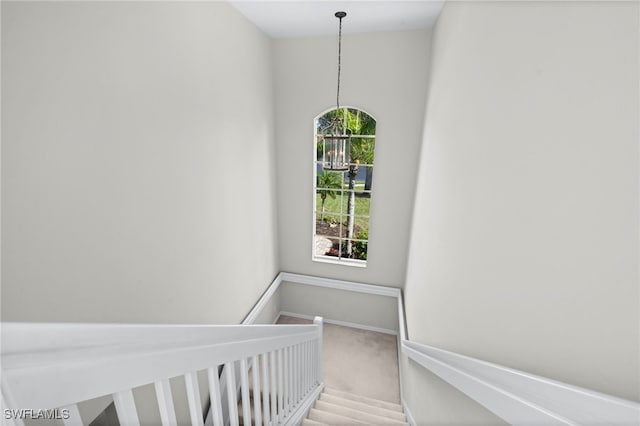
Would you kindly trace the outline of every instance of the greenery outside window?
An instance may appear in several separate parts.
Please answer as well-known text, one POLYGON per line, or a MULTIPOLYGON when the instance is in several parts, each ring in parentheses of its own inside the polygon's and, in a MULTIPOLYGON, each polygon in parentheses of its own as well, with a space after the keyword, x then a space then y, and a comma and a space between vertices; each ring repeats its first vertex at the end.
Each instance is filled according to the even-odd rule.
POLYGON ((375 136, 376 123, 375 119, 362 110, 347 107, 330 110, 315 119, 315 137, 316 151, 314 163, 314 209, 313 260, 335 262, 357 266, 366 266, 369 237, 369 224, 374 162, 375 136), (336 117, 342 120, 343 126, 351 132, 350 153, 351 157, 348 170, 343 172, 322 170, 323 140, 322 129, 326 128, 336 117))

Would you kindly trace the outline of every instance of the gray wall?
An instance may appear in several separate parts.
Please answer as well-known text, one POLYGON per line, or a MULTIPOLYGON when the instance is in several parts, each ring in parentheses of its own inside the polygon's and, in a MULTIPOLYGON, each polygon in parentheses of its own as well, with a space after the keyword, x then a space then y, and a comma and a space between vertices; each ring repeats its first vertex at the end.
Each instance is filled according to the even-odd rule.
POLYGON ((364 325, 398 332, 397 298, 384 296, 300 284, 289 282, 283 282, 279 289, 279 299, 280 309, 285 312, 295 313, 304 315, 321 316, 327 319, 364 325))
POLYGON ((399 286, 404 280, 418 156, 423 124, 430 31, 412 31, 349 35, 343 37, 342 60, 341 105, 355 106, 368 112, 377 120, 377 133, 367 268, 362 268, 312 262, 313 197, 314 118, 329 109, 335 108, 337 53, 337 37, 328 37, 275 40, 275 57, 276 117, 278 172, 277 176, 280 255, 281 270, 368 283, 399 286))
POLYGON ((56 321, 198 323, 239 323, 278 272, 273 155, 274 136, 271 61, 271 41, 228 4, 221 2, 2 2, 2 321, 56 321))
MULTIPOLYGON (((640 399, 638 235, 639 48, 638 3, 450 2, 445 7, 434 32, 432 65, 406 283, 406 307, 410 339, 632 400, 640 399)), ((411 407, 420 407, 419 424, 437 423, 447 405, 423 400, 423 392, 404 392, 411 407)), ((476 406, 461 404, 456 411, 463 420, 476 406)), ((422 387, 438 388, 438 383, 421 383, 422 387)))

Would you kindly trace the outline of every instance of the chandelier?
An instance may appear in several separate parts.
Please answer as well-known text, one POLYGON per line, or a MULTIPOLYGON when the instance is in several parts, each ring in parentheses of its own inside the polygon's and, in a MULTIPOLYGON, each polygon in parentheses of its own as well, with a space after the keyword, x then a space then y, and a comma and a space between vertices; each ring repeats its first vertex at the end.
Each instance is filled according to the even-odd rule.
POLYGON ((341 116, 340 105, 339 101, 340 89, 341 61, 341 48, 342 20, 347 14, 343 11, 335 12, 335 15, 339 20, 338 55, 337 89, 336 100, 336 112, 329 125, 321 131, 323 139, 323 170, 344 171, 348 170, 350 161, 350 143, 351 133, 347 128, 344 117, 341 116))

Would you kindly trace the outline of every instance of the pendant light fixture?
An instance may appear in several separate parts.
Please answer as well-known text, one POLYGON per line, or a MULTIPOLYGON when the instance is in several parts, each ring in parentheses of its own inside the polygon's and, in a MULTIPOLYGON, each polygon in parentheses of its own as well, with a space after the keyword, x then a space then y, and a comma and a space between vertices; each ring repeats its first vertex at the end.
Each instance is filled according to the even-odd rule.
POLYGON ((346 124, 340 112, 340 105, 339 101, 340 91, 341 57, 341 47, 342 19, 346 16, 346 12, 339 11, 334 14, 339 20, 338 55, 337 89, 336 102, 336 114, 329 125, 321 131, 323 138, 323 170, 344 171, 348 170, 350 161, 350 131, 346 128, 346 124))

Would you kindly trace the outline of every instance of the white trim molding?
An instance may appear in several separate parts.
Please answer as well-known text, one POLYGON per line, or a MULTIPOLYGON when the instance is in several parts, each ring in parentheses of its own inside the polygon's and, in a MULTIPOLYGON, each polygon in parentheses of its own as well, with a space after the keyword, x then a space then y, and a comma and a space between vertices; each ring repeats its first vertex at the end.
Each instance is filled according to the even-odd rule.
MULTIPOLYGON (((323 316, 323 321, 326 323, 363 330, 376 332, 398 336, 398 332, 394 330, 382 328, 360 324, 330 319, 323 316)), ((278 315, 278 320, 282 316, 287 316, 309 320, 313 320, 315 316, 284 311, 280 311, 278 315)))
POLYGON ((282 281, 282 273, 279 273, 274 280, 263 294, 258 301, 244 319, 241 324, 246 325, 253 324, 258 315, 260 314, 273 295, 279 287, 282 281))
POLYGON ((640 424, 640 404, 509 368, 433 347, 405 340, 402 345, 402 352, 487 408, 511 424, 516 425, 588 425, 631 426, 640 424))
POLYGON ((398 297, 402 293, 400 289, 395 287, 372 285, 348 281, 297 274, 285 272, 281 272, 279 275, 282 281, 286 281, 296 283, 343 290, 392 297, 398 297))

